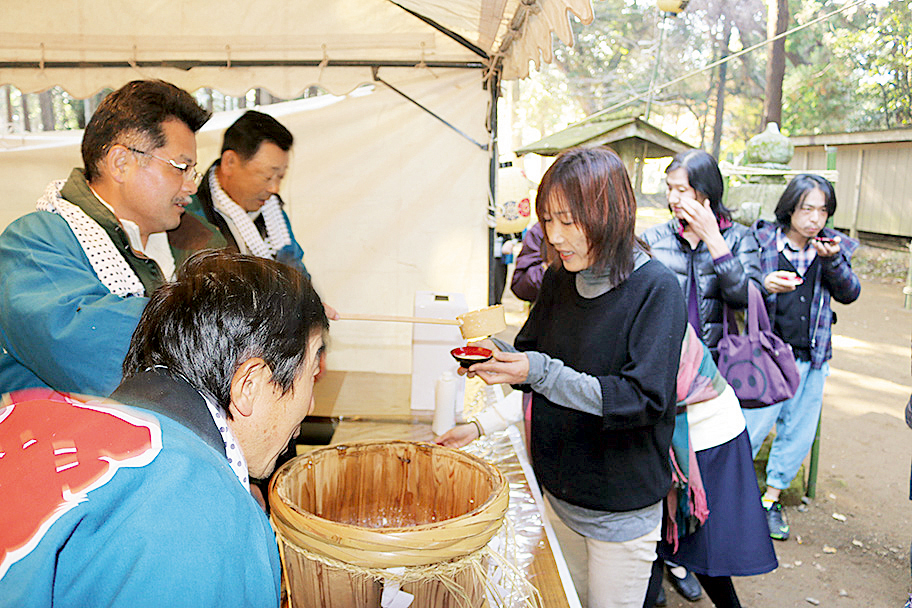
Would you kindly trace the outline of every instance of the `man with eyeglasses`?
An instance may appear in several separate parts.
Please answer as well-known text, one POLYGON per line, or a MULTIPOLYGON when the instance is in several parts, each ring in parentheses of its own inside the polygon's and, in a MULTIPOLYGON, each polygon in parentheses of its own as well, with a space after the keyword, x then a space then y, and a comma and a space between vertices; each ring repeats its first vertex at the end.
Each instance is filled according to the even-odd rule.
POLYGON ((770 318, 774 331, 792 348, 800 374, 800 384, 794 396, 786 401, 762 408, 743 409, 754 458, 774 425, 776 430, 766 469, 766 490, 762 498, 772 539, 785 541, 790 535, 789 526, 779 499, 781 491, 788 488, 813 444, 820 416, 825 379, 829 372, 828 362, 832 355, 831 335, 836 316, 830 306, 831 298, 844 305, 854 302, 860 295, 860 281, 851 268, 851 256, 858 246, 856 241, 825 225, 836 210, 836 193, 831 183, 819 175, 803 174, 795 177, 785 189, 774 211, 776 222, 759 220, 752 227, 760 247, 760 259, 770 318))
POLYGON ((74 169, 67 180, 53 181, 38 202, 37 210, 13 222, 0 237, 0 345, 5 351, 0 357, 0 394, 21 388, 40 387, 108 396, 121 381, 121 366, 131 336, 151 293, 158 285, 171 278, 176 267, 195 250, 223 247, 226 243, 214 226, 184 212, 199 184, 195 134, 210 117, 187 92, 164 81, 133 81, 103 99, 86 128, 81 147, 84 169, 74 169))

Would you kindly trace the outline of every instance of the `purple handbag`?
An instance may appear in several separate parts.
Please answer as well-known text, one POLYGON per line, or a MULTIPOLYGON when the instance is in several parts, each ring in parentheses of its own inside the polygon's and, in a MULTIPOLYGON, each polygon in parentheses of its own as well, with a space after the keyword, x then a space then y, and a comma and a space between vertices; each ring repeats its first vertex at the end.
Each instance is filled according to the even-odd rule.
POLYGON ((747 325, 745 336, 730 332, 728 306, 724 304, 723 323, 723 336, 718 344, 718 369, 735 392, 743 408, 759 408, 775 404, 793 397, 800 383, 800 378, 791 347, 773 333, 761 293, 753 282, 749 282, 747 325))

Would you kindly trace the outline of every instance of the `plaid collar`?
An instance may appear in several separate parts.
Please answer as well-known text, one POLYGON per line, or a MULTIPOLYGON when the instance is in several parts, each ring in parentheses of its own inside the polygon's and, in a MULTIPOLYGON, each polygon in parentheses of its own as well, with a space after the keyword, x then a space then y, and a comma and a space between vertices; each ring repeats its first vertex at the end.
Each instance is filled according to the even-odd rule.
POLYGON ((806 245, 801 249, 796 249, 790 242, 781 228, 777 228, 776 238, 777 250, 785 256, 788 261, 792 264, 799 276, 804 276, 818 254, 809 239, 806 245))

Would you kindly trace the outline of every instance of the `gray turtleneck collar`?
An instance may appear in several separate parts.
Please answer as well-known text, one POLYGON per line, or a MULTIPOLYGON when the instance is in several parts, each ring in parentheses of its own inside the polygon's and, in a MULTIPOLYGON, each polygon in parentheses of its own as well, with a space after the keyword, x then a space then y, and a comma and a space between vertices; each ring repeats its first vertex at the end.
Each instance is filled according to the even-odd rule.
MULTIPOLYGON (((575 279, 575 287, 580 296, 589 299, 595 298, 604 294, 611 290, 617 286, 611 281, 609 269, 604 269, 600 272, 597 272, 591 267, 577 273, 575 279)), ((639 248, 635 248, 633 255, 633 267, 632 272, 639 268, 649 260, 650 256, 639 248)))

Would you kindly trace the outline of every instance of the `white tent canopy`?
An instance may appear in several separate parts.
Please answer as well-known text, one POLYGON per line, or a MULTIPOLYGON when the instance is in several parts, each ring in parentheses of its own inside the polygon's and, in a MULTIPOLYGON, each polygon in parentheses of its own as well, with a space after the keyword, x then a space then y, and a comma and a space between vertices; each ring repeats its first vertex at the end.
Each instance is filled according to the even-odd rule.
MULTIPOLYGON (((78 98, 139 78, 162 78, 191 91, 207 86, 235 96, 260 86, 285 99, 317 84, 335 95, 261 107, 275 116, 295 134, 292 163, 282 187, 294 231, 306 252, 305 261, 324 299, 342 312, 411 316, 416 290, 464 293, 470 309, 488 304, 492 168, 497 168, 494 103, 500 77, 525 76, 530 62, 551 58, 551 32, 570 41, 569 11, 586 22, 592 18, 590 0, 329 0, 262 0, 247 4, 203 1, 74 0, 70 2, 40 0, 30 3, 5 3, 0 28, 0 82, 30 93, 58 84, 78 98)), ((0 229, 29 210, 50 180, 66 178, 72 166, 81 166, 78 133, 0 137, 0 180, 5 184, 0 229)), ((333 325, 329 365, 340 370, 409 373, 411 363, 411 328, 406 324, 339 322, 333 325)), ((223 131, 242 111, 216 114, 198 136, 200 167, 207 167, 217 156, 223 131)))
POLYGON ((318 85, 335 94, 344 94, 371 79, 371 66, 501 67, 503 78, 526 77, 530 62, 551 61, 552 33, 571 44, 570 11, 585 23, 593 18, 590 0, 312 0, 261 0, 245 3, 228 3, 218 0, 70 0, 36 0, 32 2, 4 2, 0 27, 0 84, 12 84, 24 92, 36 92, 58 84, 79 99, 90 96, 106 86, 114 88, 135 78, 161 78, 190 90, 208 86, 236 96, 255 86, 266 88, 280 98, 296 98, 307 86, 318 85))

